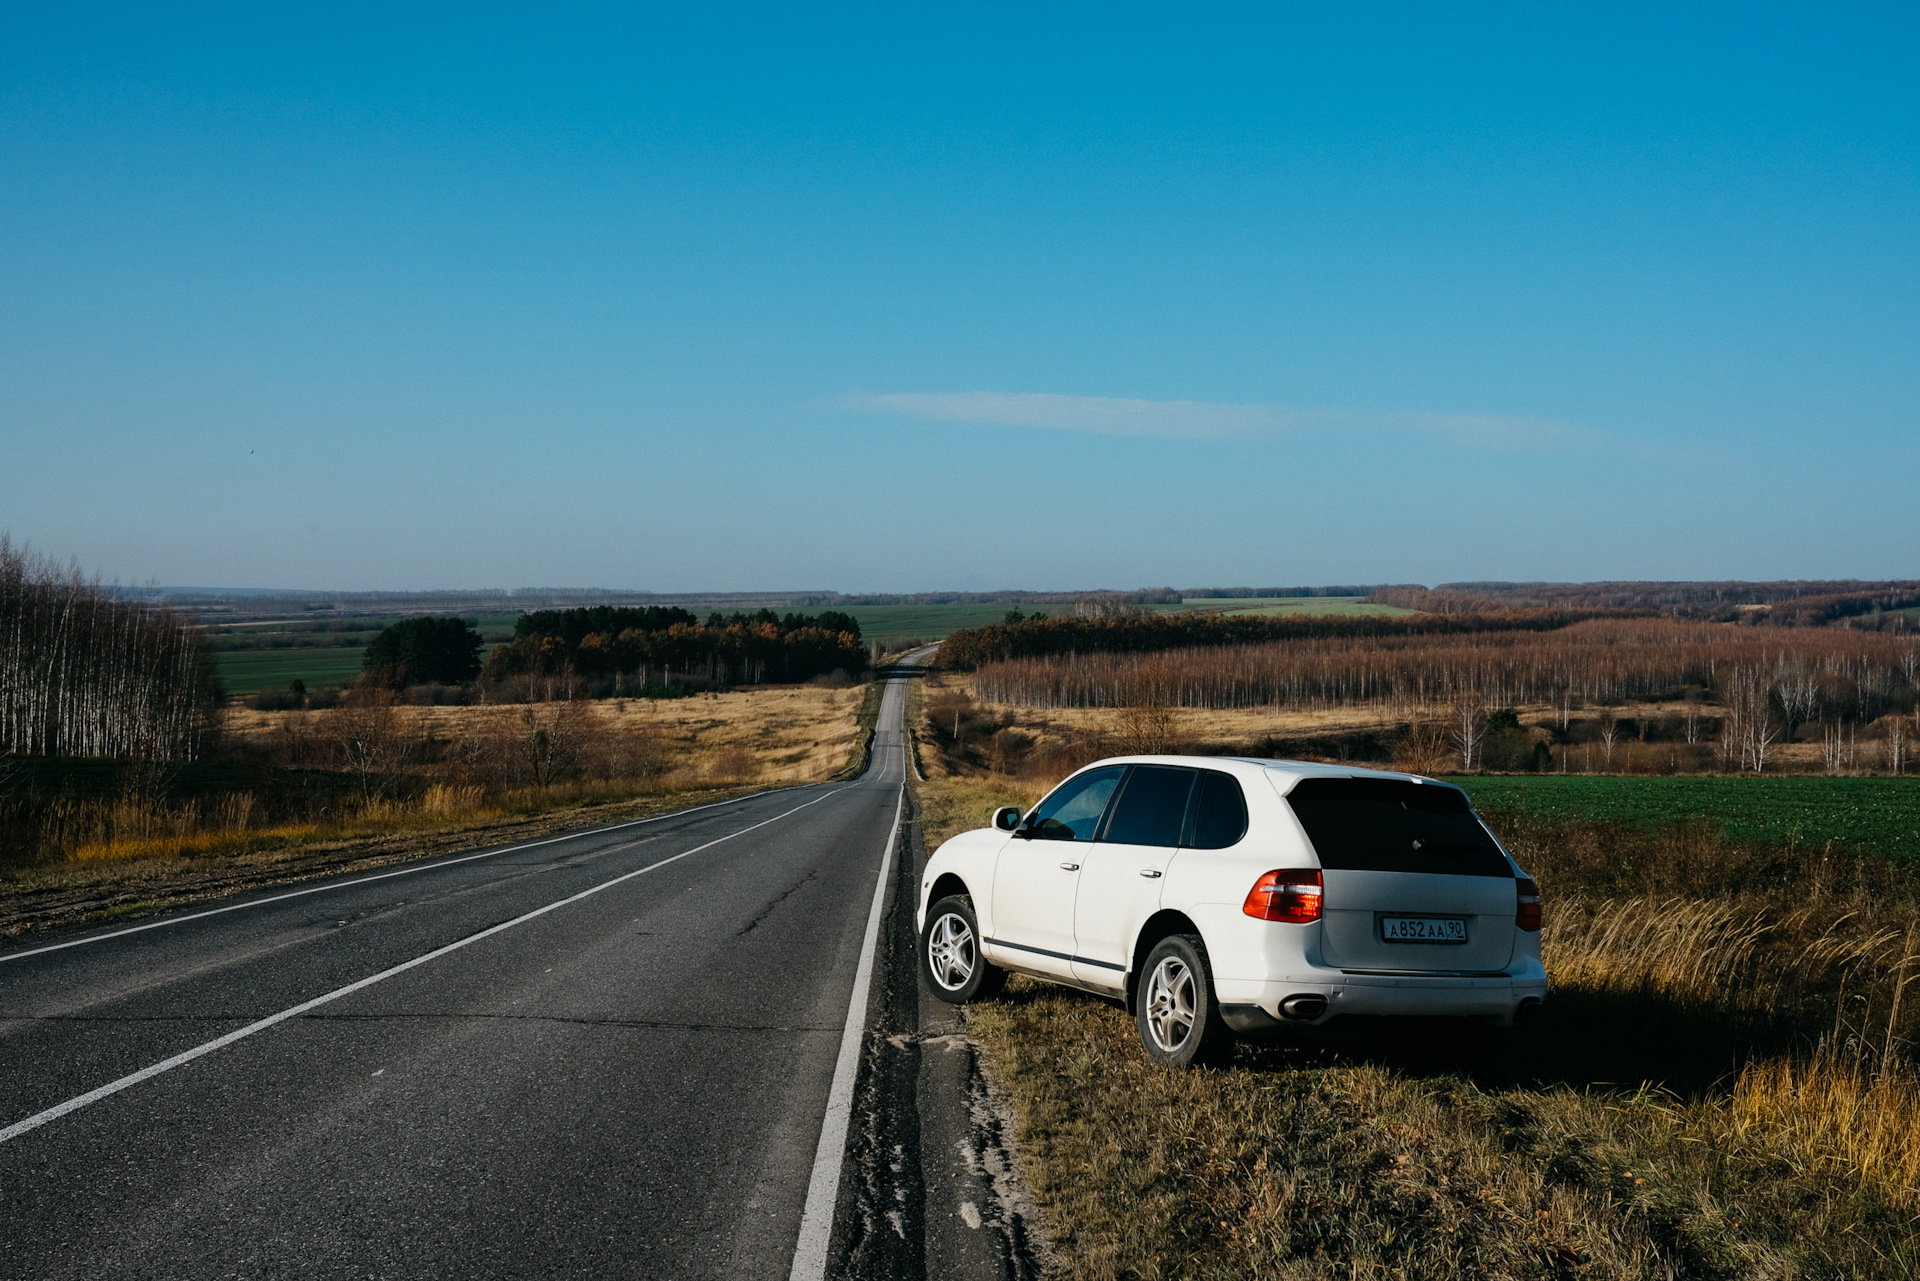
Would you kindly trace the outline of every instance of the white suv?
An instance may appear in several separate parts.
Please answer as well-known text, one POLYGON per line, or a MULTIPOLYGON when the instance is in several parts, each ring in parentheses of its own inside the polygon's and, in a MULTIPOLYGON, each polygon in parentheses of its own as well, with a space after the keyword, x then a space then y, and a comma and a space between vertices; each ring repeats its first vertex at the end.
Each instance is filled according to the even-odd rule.
POLYGON ((936 997, 955 1004, 993 996, 1010 970, 1125 1000, 1151 1057, 1180 1066, 1220 1056, 1237 1032, 1327 1021, 1342 1015, 1467 1016, 1506 1026, 1537 1011, 1548 987, 1540 959, 1540 892, 1477 815, 1459 787, 1415 775, 1288 761, 1139 755, 1100 761, 1070 776, 1025 815, 1010 806, 994 812, 991 827, 957 835, 934 852, 923 874, 918 915, 921 963, 936 997))

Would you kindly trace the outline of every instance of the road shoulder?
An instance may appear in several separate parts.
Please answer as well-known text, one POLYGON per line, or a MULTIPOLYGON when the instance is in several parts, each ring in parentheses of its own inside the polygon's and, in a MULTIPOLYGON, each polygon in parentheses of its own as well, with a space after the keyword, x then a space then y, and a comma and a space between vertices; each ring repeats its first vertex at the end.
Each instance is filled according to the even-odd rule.
POLYGON ((965 1281, 1026 1281, 1046 1275, 1048 1254, 1036 1207, 1027 1195, 1014 1157, 1012 1113, 986 1074, 977 1043, 968 1035, 961 1011, 923 993, 915 959, 915 888, 927 860, 917 802, 908 791, 909 814, 897 853, 877 963, 879 979, 869 1004, 866 1040, 843 1184, 834 1223, 831 1275, 870 1281, 935 1279, 965 1281))

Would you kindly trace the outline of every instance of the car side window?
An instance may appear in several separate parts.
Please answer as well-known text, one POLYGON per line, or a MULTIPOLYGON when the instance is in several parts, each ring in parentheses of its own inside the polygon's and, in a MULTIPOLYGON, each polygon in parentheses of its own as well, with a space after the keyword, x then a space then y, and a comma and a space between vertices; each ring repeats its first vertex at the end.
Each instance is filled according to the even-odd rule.
POLYGON ((1185 820, 1196 771, 1175 767, 1140 765, 1132 768, 1119 795, 1102 839, 1113 843, 1171 847, 1178 845, 1185 820))
POLYGON ((1219 771, 1203 770, 1200 774, 1193 817, 1191 847, 1202 849, 1221 849, 1237 844, 1245 834, 1248 826, 1248 814, 1243 793, 1237 780, 1230 775, 1219 771))
POLYGON ((1035 807, 1025 826, 1032 837, 1042 839, 1092 841, 1110 799, 1124 772, 1123 765, 1093 770, 1069 780, 1035 807))

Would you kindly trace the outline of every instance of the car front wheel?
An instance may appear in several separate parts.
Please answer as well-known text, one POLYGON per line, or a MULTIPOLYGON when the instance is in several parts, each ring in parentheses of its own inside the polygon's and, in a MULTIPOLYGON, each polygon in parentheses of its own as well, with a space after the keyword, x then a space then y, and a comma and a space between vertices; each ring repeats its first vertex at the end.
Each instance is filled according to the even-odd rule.
POLYGON ((1202 941, 1196 935, 1174 935, 1155 945, 1145 963, 1136 1005, 1140 1038, 1150 1058, 1177 1068, 1218 1061, 1232 1051, 1233 1035, 1221 1016, 1212 986, 1210 968, 1202 941))
POLYGON ((934 904, 928 912, 919 947, 922 968, 936 998, 956 1005, 997 996, 1006 978, 1005 972, 987 962, 981 952, 979 927, 968 897, 950 896, 934 904))

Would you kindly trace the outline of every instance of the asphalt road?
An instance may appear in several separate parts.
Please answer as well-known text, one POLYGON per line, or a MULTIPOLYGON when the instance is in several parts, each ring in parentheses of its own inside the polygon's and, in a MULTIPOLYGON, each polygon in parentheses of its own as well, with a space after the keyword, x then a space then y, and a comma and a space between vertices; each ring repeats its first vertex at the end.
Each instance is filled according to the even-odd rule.
MULTIPOLYGON (((837 1201, 842 1241, 858 1176, 843 1177, 828 1104, 839 1066, 861 1058, 864 1013, 845 1034, 901 807, 901 681, 888 686, 871 768, 857 780, 787 790, 615 827, 409 865, 405 875, 348 878, 276 903, 268 890, 193 909, 249 905, 109 938, 127 924, 25 938, 0 951, 0 1277, 789 1277, 804 1234, 801 1269, 827 1265, 825 1235, 837 1201)), ((873 1009, 909 977, 874 978, 873 1009)), ((911 884, 912 856, 895 859, 891 885, 911 884)), ((882 944, 912 903, 893 902, 882 944)))

